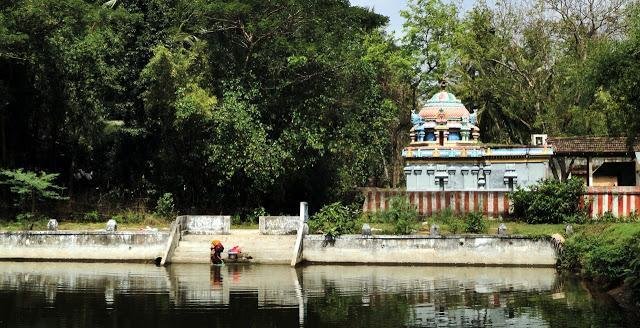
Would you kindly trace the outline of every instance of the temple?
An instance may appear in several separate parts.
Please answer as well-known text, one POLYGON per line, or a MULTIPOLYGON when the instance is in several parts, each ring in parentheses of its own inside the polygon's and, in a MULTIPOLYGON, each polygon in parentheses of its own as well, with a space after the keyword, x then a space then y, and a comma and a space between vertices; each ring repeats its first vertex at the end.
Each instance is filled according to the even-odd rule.
POLYGON ((539 146, 505 145, 484 144, 480 142, 480 130, 477 125, 477 112, 470 113, 461 101, 446 90, 446 83, 441 83, 441 90, 428 100, 418 114, 412 113, 411 144, 402 151, 405 162, 404 172, 406 177, 406 191, 470 191, 474 190, 503 191, 513 190, 516 186, 525 186, 533 184, 549 175, 549 160, 554 150, 543 143, 539 146))

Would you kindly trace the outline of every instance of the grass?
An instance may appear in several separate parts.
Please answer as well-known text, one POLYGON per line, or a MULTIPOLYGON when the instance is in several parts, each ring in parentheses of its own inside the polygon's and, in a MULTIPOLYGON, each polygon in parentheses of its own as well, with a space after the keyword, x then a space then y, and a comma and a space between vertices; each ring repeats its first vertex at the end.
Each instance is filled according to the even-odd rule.
POLYGON ((231 225, 231 229, 259 229, 259 227, 258 223, 241 223, 239 224, 233 224, 231 225))
MULTIPOLYGON (((169 229, 171 222, 152 216, 147 216, 139 222, 118 222, 118 231, 132 231, 143 230, 148 226, 152 228, 163 229, 169 229)), ((8 231, 12 232, 16 231, 33 230, 47 230, 47 220, 38 220, 32 222, 0 221, 0 231, 8 231)), ((106 222, 89 222, 67 221, 59 221, 58 230, 92 231, 99 230, 104 230, 106 226, 106 222)))
MULTIPOLYGON (((562 235, 565 230, 565 224, 528 224, 523 222, 513 221, 506 221, 490 219, 486 219, 486 234, 497 234, 499 225, 503 223, 507 226, 507 234, 512 235, 521 235, 529 237, 535 237, 550 236, 557 233, 562 235)), ((464 234, 466 224, 463 218, 458 217, 451 213, 445 211, 431 217, 423 218, 423 222, 419 222, 414 225, 415 234, 429 234, 429 229, 432 224, 436 224, 439 226, 441 235, 449 235, 464 234), (427 221, 427 225, 422 223, 427 221)), ((360 219, 369 224, 374 230, 374 234, 394 234, 394 223, 381 222, 380 218, 375 216, 365 216, 360 219)), ((574 230, 578 231, 582 226, 573 224, 574 230)), ((584 226, 592 226, 595 224, 588 224, 584 226)))

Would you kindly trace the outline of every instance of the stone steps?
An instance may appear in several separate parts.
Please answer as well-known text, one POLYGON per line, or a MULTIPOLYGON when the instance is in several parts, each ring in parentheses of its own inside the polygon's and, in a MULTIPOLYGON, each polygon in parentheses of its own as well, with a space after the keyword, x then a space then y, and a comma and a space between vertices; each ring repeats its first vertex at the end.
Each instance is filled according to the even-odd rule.
POLYGON ((240 230, 233 231, 228 235, 195 235, 187 234, 183 236, 170 261, 172 263, 210 263, 210 240, 219 239, 226 249, 222 257, 227 258, 227 251, 236 245, 240 246, 242 252, 253 257, 252 262, 258 263, 281 264, 289 264, 291 260, 296 235, 263 235, 259 234, 258 230, 240 230))

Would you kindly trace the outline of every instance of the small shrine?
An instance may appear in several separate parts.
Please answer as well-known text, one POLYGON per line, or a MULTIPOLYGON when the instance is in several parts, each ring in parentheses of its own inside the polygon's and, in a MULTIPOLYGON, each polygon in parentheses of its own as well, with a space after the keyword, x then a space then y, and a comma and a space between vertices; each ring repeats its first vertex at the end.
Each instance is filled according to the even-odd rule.
POLYGON ((527 186, 547 177, 549 170, 549 160, 553 153, 553 149, 545 145, 539 146, 509 145, 487 145, 481 143, 476 110, 470 113, 462 102, 447 90, 447 83, 440 83, 441 90, 431 97, 418 113, 412 113, 412 127, 410 131, 411 142, 402 152, 405 162, 404 172, 406 177, 407 191, 476 190, 486 190, 497 191, 512 190, 518 186, 527 186))

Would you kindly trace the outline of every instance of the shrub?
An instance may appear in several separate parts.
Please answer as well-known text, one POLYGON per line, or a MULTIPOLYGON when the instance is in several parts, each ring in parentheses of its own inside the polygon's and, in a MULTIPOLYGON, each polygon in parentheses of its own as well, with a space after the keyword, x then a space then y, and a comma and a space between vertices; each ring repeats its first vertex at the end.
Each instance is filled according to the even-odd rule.
POLYGON ((465 232, 470 233, 483 233, 487 231, 487 226, 482 213, 478 212, 474 212, 467 214, 465 221, 465 232))
POLYGON ((99 222, 101 221, 100 214, 95 210, 90 212, 85 213, 83 217, 83 221, 88 222, 99 222))
POLYGON ((173 195, 170 193, 164 193, 158 200, 155 210, 155 214, 160 217, 167 219, 169 219, 175 215, 175 209, 173 195))
POLYGON ((550 223, 555 224, 581 221, 586 215, 585 209, 580 207, 580 199, 586 190, 582 180, 573 178, 566 181, 560 181, 552 179, 543 180, 527 189, 519 188, 510 194, 513 202, 513 212, 515 216, 523 219, 528 223, 550 223))
POLYGON ((135 224, 144 222, 146 217, 147 216, 143 213, 130 211, 128 211, 111 217, 119 223, 131 223, 135 224))
POLYGON ((394 223, 394 230, 395 234, 402 234, 404 235, 412 233, 418 220, 417 221, 418 214, 415 206, 411 204, 405 196, 396 196, 391 199, 389 203, 389 208, 382 213, 385 222, 394 223))
POLYGON ((463 232, 465 228, 465 224, 463 219, 456 216, 451 208, 446 208, 441 211, 434 214, 427 220, 433 224, 440 224, 442 231, 447 231, 453 234, 455 234, 463 232))
POLYGON ((628 284, 636 299, 640 302, 640 255, 640 224, 595 224, 584 228, 567 239, 559 259, 559 265, 561 269, 578 272, 587 277, 609 285, 609 287, 618 285, 624 281, 628 284))
POLYGON ((16 170, 0 170, 0 176, 2 179, 0 183, 8 185, 11 192, 16 195, 18 201, 17 205, 23 209, 28 209, 32 213, 36 213, 36 205, 38 201, 59 200, 66 200, 69 198, 61 195, 64 188, 53 183, 59 174, 55 173, 24 171, 21 168, 16 170))
POLYGON ((17 222, 22 223, 32 222, 36 220, 38 218, 32 213, 18 213, 15 218, 17 222))
POLYGON ((314 216, 313 214, 308 223, 311 232, 319 232, 325 235, 325 236, 334 237, 344 234, 348 234, 357 232, 357 227, 356 223, 360 213, 358 207, 354 206, 346 206, 338 202, 323 206, 314 216))
POLYGON ((466 226, 465 221, 462 220, 458 218, 451 218, 446 224, 448 231, 453 234, 457 234, 466 231, 466 226))

